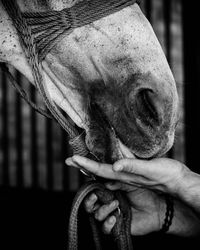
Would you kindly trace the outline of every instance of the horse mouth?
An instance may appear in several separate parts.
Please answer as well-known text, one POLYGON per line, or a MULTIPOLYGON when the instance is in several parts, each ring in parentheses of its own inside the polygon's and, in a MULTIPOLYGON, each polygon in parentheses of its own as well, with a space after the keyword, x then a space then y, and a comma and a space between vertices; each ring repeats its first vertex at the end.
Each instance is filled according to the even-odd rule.
POLYGON ((125 158, 137 158, 137 157, 129 147, 120 139, 120 135, 118 135, 114 126, 112 125, 111 120, 98 104, 95 102, 93 102, 90 107, 91 109, 91 113, 90 115, 91 119, 89 132, 88 136, 88 140, 86 140, 86 143, 90 151, 92 151, 97 158, 102 162, 112 163, 120 159, 125 158), (91 142, 94 142, 91 147, 91 142))
POLYGON ((134 153, 126 146, 119 140, 121 139, 118 139, 118 149, 120 153, 122 156, 122 158, 134 158, 134 159, 138 158, 135 153, 134 153))

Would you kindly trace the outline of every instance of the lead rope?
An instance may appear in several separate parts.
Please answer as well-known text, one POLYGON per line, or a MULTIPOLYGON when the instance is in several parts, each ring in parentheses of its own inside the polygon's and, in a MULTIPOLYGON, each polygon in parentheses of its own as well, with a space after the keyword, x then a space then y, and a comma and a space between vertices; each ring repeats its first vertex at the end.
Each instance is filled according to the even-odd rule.
POLYGON ((39 107, 34 103, 31 101, 28 95, 25 91, 19 84, 15 79, 9 70, 9 69, 5 63, 0 63, 0 67, 4 73, 8 76, 10 82, 15 89, 23 100, 33 109, 40 114, 46 117, 46 118, 53 119, 53 118, 50 113, 47 112, 43 109, 39 107))
MULTIPOLYGON (((70 140, 69 142, 73 149, 74 153, 84 156, 88 156, 88 150, 85 144, 84 138, 80 135, 74 126, 64 117, 51 98, 46 87, 42 71, 41 61, 57 42, 60 39, 62 39, 64 34, 72 32, 74 28, 82 26, 93 22, 116 11, 120 10, 132 4, 136 1, 130 0, 123 0, 119 1, 115 0, 104 0, 100 1, 94 0, 88 0, 86 4, 82 2, 69 9, 65 9, 60 12, 51 11, 47 13, 36 13, 35 15, 31 13, 26 13, 22 14, 18 6, 14 0, 1 0, 7 12, 11 18, 16 29, 23 49, 28 60, 29 65, 31 66, 35 84, 43 97, 46 105, 53 116, 65 131, 68 133, 70 140), (46 23, 53 21, 56 27, 57 20, 61 17, 60 22, 57 28, 54 29, 53 26, 46 23), (44 28, 38 27, 37 25, 43 21, 37 19, 40 17, 43 20, 44 28), (33 37, 32 30, 36 35, 39 31, 40 34, 33 37), (29 25, 37 26, 36 28, 31 29, 29 25), (50 35, 50 40, 46 39, 50 35), (35 44, 37 42, 37 47, 35 44)), ((78 194, 75 200, 70 218, 70 230, 69 241, 70 242, 69 249, 74 250, 78 249, 78 238, 76 222, 77 222, 77 215, 80 203, 85 197, 87 194, 88 186, 91 191, 93 186, 87 185, 78 194), (74 209, 77 213, 73 213, 74 209)), ((127 221, 128 227, 124 227, 125 223, 124 219, 117 221, 119 221, 114 228, 113 234, 118 244, 118 249, 123 250, 127 250, 132 249, 130 237, 130 210, 128 206, 123 212, 124 215, 128 211, 129 217, 127 217, 127 221)), ((98 186, 99 198, 103 199, 107 196, 104 188, 98 186)), ((96 246, 100 247, 98 234, 95 235, 96 246)), ((124 201, 122 198, 121 205, 123 210, 124 201)), ((96 230, 96 226, 94 225, 93 229, 96 230)))
POLYGON ((39 91, 43 97, 45 103, 47 107, 50 111, 53 116, 64 130, 68 133, 70 139, 71 145, 75 153, 84 156, 88 155, 88 151, 85 144, 77 131, 73 125, 65 118, 52 100, 46 87, 46 82, 45 84, 42 71, 42 67, 39 61, 38 55, 30 27, 27 24, 20 11, 18 6, 14 0, 1 0, 7 12, 12 19, 14 25, 17 30, 23 49, 28 60, 28 62, 32 69, 32 72, 36 86, 39 91))
MULTIPOLYGON (((86 196, 90 193, 95 191, 95 192, 98 197, 99 201, 105 204, 109 204, 113 199, 118 199, 120 206, 119 204, 120 214, 117 210, 114 214, 117 220, 117 225, 115 225, 112 231, 112 234, 118 250, 131 250, 133 249, 132 245, 132 241, 130 236, 131 228, 131 211, 129 203, 126 197, 120 192, 112 192, 106 189, 103 184, 92 181, 90 181, 83 186, 78 192, 75 197, 73 203, 69 221, 69 233, 68 250, 78 250, 78 214, 79 208, 82 202, 86 196)), ((90 218, 92 225, 94 240, 95 245, 97 250, 103 249, 100 244, 100 239, 97 226, 92 215, 90 218)))

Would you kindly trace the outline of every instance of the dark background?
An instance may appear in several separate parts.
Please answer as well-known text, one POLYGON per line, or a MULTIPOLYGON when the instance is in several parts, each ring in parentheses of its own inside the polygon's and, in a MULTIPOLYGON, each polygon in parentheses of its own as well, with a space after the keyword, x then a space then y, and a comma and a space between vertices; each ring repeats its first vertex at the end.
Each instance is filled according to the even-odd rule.
MULTIPOLYGON (((0 71, 0 231, 0 249, 10 249, 17 246, 21 249, 46 249, 50 247, 57 249, 63 249, 67 241, 67 224, 71 203, 75 193, 85 180, 77 170, 65 167, 64 161, 70 154, 67 137, 56 123, 48 120, 37 114, 24 103, 10 86, 4 73, 0 71)), ((168 156, 183 162, 194 171, 199 173, 198 153, 199 133, 199 90, 200 78, 199 73, 200 69, 199 32, 199 17, 197 1, 175 0, 144 0, 140 2, 142 9, 150 21, 159 40, 164 50, 176 80, 180 99, 180 121, 177 129, 175 143, 168 156)), ((144 237, 134 237, 134 249, 152 248, 159 249, 166 247, 172 249, 194 247, 197 239, 186 239, 169 236, 162 237, 157 235, 152 235, 144 237)), ((33 87, 29 85, 23 76, 13 70, 14 74, 21 84, 30 94, 31 98, 42 106, 42 101, 33 87)), ((87 221, 83 220, 82 224, 83 234, 82 244, 89 247, 86 241, 90 241, 89 229, 87 229, 87 221)))

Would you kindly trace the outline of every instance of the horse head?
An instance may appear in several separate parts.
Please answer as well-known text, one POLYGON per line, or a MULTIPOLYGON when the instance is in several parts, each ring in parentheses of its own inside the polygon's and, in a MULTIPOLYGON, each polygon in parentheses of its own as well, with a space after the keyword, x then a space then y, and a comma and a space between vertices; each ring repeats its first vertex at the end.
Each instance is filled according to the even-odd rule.
MULTIPOLYGON (((85 140, 90 151, 96 154, 100 159, 105 160, 111 155, 112 160, 118 157, 115 149, 119 146, 123 150, 128 149, 135 156, 141 158, 148 158, 160 156, 167 152, 173 144, 175 129, 178 118, 178 98, 175 81, 162 49, 150 24, 136 3, 119 11, 92 23, 76 29, 70 34, 65 36, 50 52, 42 63, 46 82, 52 97, 57 104, 67 112, 76 125, 84 129, 86 134, 85 140)), ((37 1, 23 1, 18 1, 22 10, 35 11, 49 9, 59 10, 71 6, 77 2, 65 1, 42 1, 39 5, 37 1)), ((32 81, 32 77, 23 53, 19 53, 20 49, 18 45, 18 56, 9 61, 32 81), (27 71, 23 72, 26 66, 27 71)))

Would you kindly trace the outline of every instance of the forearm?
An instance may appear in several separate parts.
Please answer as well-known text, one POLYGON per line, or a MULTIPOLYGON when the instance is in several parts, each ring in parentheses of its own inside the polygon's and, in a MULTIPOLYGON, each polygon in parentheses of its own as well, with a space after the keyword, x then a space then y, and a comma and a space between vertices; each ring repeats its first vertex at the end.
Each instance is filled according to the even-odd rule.
MULTIPOLYGON (((181 200, 174 197, 173 200, 173 206, 174 210, 172 220, 172 222, 167 233, 170 234, 186 237, 191 237, 200 236, 200 219, 196 214, 193 209, 181 200)), ((166 218, 166 208, 167 208, 165 196, 161 195, 159 199, 159 224, 158 231, 160 231, 163 226, 164 222, 166 218)))
POLYGON ((194 210, 197 214, 200 219, 200 175, 193 172, 188 169, 184 174, 180 182, 179 183, 176 196, 184 202, 194 210))
POLYGON ((173 219, 172 224, 169 229, 168 233, 185 237, 189 237, 196 236, 200 235, 200 220, 193 211, 192 209, 183 203, 177 200, 174 200, 174 215, 173 219))

